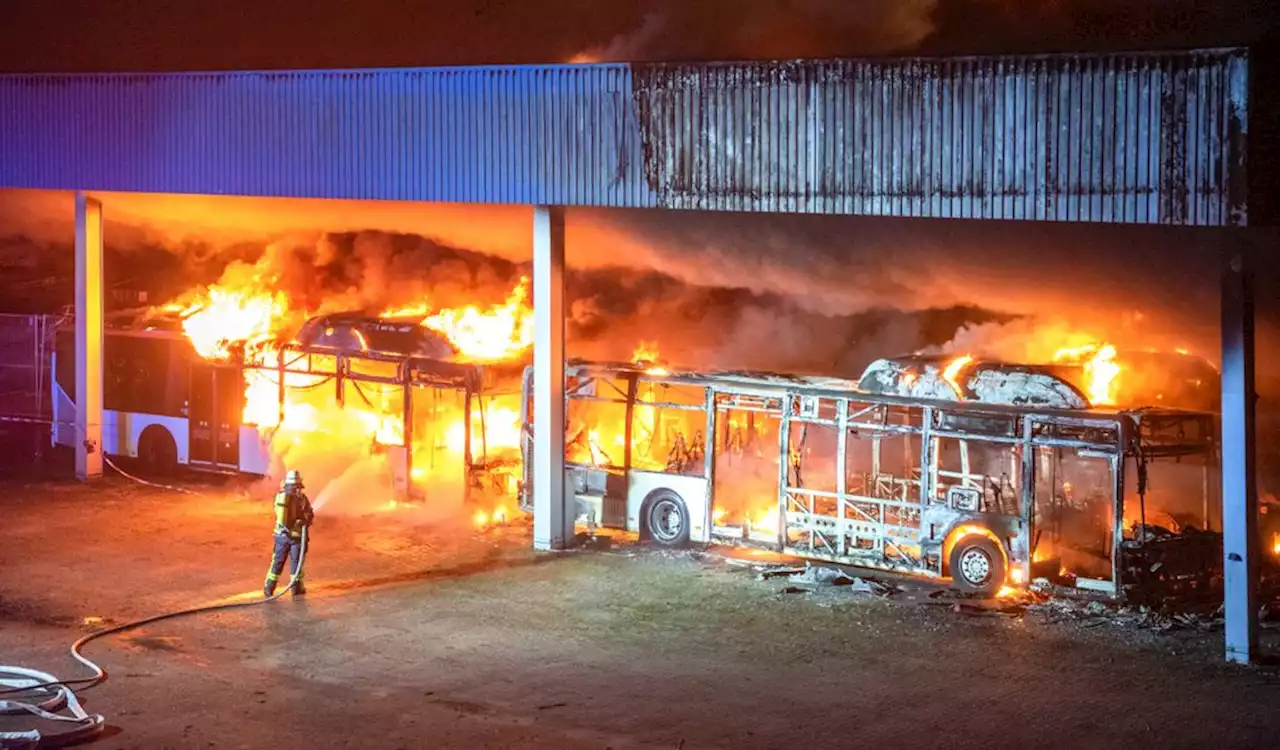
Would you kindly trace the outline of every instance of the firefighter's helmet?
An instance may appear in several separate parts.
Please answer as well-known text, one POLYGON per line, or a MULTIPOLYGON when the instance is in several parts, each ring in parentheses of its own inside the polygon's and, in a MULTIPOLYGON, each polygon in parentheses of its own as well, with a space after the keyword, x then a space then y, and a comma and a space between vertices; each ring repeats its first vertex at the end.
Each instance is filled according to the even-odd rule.
POLYGON ((304 486, 300 472, 296 470, 287 470, 283 483, 283 488, 295 488, 300 489, 304 486))

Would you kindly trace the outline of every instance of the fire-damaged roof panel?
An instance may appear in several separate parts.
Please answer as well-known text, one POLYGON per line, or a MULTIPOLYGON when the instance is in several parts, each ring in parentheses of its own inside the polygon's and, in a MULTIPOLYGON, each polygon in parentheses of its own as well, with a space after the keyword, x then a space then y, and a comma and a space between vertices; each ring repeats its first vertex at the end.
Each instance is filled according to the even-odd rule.
POLYGON ((1170 53, 772 62, 768 63, 641 64, 225 73, 0 76, 0 186, 10 187, 274 196, 608 206, 1191 225, 1246 224, 1245 142, 1248 131, 1248 53, 1242 49, 1170 53))

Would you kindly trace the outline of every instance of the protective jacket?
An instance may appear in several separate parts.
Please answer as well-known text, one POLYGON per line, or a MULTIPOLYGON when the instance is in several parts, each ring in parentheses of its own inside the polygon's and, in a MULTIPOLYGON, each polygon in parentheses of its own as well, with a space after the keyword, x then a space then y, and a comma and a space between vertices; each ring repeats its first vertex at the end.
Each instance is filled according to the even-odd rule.
POLYGON ((301 489, 287 489, 276 493, 274 504, 275 508, 275 534, 283 536, 287 536, 292 539, 300 539, 303 528, 310 526, 314 519, 314 512, 309 499, 301 489))

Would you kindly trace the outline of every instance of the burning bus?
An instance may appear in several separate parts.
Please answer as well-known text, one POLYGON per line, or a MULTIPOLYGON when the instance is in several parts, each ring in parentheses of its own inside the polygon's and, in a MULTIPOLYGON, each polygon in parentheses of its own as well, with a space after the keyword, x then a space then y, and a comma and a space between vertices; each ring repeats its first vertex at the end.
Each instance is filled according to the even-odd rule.
MULTIPOLYGON (((180 465, 199 469, 260 475, 277 475, 284 463, 313 462, 309 475, 335 478, 353 464, 378 464, 365 478, 404 499, 424 496, 428 487, 469 498, 475 488, 480 496, 513 496, 518 466, 518 370, 506 376, 500 362, 485 364, 474 361, 466 346, 510 347, 520 352, 503 333, 502 315, 470 309, 435 312, 436 327, 424 325, 421 314, 344 312, 311 316, 290 336, 284 336, 283 310, 268 295, 234 294, 215 288, 190 307, 175 305, 118 315, 104 333, 104 453, 141 459, 159 473, 180 465), (512 384, 508 396, 502 394, 503 377, 512 384)), ((60 331, 53 355, 54 445, 71 446, 74 439, 75 372, 72 331, 60 331)))
MULTIPOLYGON (((1216 419, 1211 412, 1092 404, 1086 393, 1097 378, 1087 364, 1036 367, 984 362, 969 356, 874 361, 858 381, 761 373, 676 371, 650 364, 573 363, 567 370, 566 461, 581 523, 631 530, 666 546, 703 542, 759 546, 806 558, 950 580, 961 589, 989 594, 1044 578, 1119 597, 1143 575, 1136 562, 1163 527, 1209 529, 1215 522, 1216 419)), ((532 456, 532 421, 526 407, 524 456, 532 456)), ((1165 575, 1176 575, 1177 559, 1160 559, 1165 575)), ((529 467, 526 461, 523 503, 529 506, 529 467)), ((530 403, 531 373, 524 380, 525 404, 530 403)), ((1204 567, 1199 558, 1182 564, 1204 567)))

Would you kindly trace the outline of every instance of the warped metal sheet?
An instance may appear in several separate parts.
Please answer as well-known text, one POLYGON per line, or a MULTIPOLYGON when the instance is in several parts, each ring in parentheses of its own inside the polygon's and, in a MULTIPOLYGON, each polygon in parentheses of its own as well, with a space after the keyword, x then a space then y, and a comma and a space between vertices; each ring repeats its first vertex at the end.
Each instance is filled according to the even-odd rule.
POLYGON ((1238 49, 1189 53, 856 61, 798 61, 790 63, 634 66, 634 81, 645 150, 645 175, 663 205, 686 208, 954 218, 1013 219, 1193 225, 1237 225, 1246 223, 1245 138, 1247 131, 1247 55, 1238 49))
POLYGON ((0 76, 0 187, 501 203, 1204 225, 1246 224, 1247 53, 1242 49, 1183 53, 678 65, 598 65, 229 73, 0 76))

